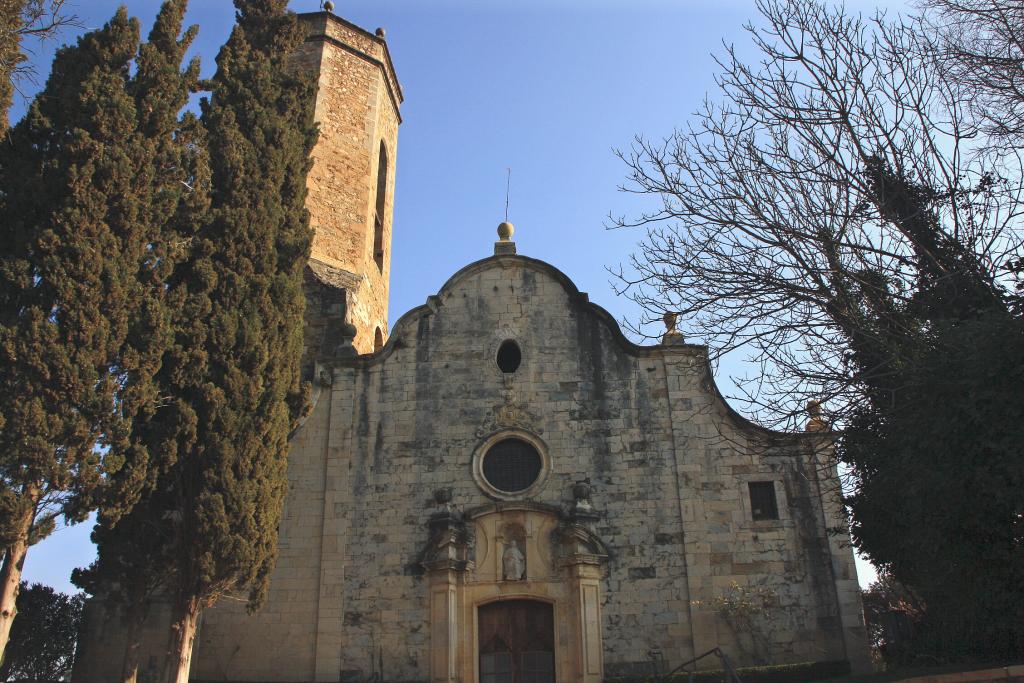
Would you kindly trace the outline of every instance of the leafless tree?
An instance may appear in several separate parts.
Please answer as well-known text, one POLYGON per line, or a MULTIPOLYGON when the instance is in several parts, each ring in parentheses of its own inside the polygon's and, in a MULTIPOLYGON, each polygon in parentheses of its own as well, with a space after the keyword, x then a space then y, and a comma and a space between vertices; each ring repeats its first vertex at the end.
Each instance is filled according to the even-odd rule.
POLYGON ((741 383, 750 413, 772 427, 802 424, 799 411, 810 398, 823 399, 834 416, 862 400, 863 364, 850 362, 855 344, 885 344, 885 335, 907 332, 901 309, 909 304, 932 246, 878 201, 880 177, 897 177, 910 186, 924 189, 937 239, 958 245, 994 284, 1001 267, 1021 254, 1021 169, 1019 157, 986 154, 968 109, 974 94, 968 84, 939 77, 916 22, 862 17, 810 0, 757 0, 762 20, 746 27, 760 60, 747 63, 730 44, 718 60, 720 99, 709 99, 688 125, 660 142, 638 137, 630 150, 619 153, 631 171, 627 191, 657 197, 657 208, 638 216, 613 219, 614 227, 645 226, 649 231, 628 266, 617 271, 622 289, 648 312, 638 329, 667 311, 679 311, 688 335, 708 344, 716 356, 740 350, 759 365, 758 379, 741 383))
POLYGON ((994 143, 1007 152, 1017 153, 1024 142, 1024 0, 925 0, 925 24, 933 40, 932 49, 945 76, 959 82, 973 93, 972 108, 994 143))

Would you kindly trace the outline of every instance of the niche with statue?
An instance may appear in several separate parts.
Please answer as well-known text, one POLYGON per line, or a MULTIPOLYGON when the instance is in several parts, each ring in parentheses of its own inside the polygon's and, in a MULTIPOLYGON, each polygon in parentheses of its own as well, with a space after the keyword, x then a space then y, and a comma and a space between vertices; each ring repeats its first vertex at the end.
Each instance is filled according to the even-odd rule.
POLYGON ((501 560, 501 578, 505 581, 522 581, 527 579, 527 551, 526 534, 524 528, 520 524, 511 523, 504 526, 502 535, 503 545, 501 560))

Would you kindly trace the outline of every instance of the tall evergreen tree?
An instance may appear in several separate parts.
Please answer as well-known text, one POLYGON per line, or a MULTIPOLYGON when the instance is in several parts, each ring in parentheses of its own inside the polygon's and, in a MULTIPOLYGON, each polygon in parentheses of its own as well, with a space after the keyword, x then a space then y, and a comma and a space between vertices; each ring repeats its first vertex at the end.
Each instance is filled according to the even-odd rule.
POLYGON ((22 40, 26 37, 32 37, 38 40, 55 36, 63 27, 76 22, 76 18, 65 13, 65 0, 0 0, 0 135, 6 134, 9 125, 8 110, 12 103, 17 80, 33 70, 26 63, 26 57, 22 49, 22 40))
POLYGON ((20 35, 18 31, 22 23, 22 10, 26 0, 0 0, 0 134, 6 133, 8 126, 8 110, 12 103, 14 88, 12 77, 17 66, 23 59, 20 49, 20 35))
MULTIPOLYGON (((110 479, 120 490, 139 491, 140 499, 126 516, 121 508, 101 506, 92 538, 98 547, 98 561, 85 571, 76 571, 73 580, 82 587, 122 608, 129 640, 123 663, 124 681, 135 681, 138 667, 139 640, 152 593, 165 584, 173 564, 164 555, 171 542, 162 515, 168 511, 166 492, 161 490, 161 478, 175 465, 181 438, 188 444, 195 429, 179 421, 191 414, 179 397, 164 393, 159 387, 169 384, 177 366, 170 361, 182 348, 167 344, 153 385, 160 396, 141 405, 133 420, 130 442, 147 458, 148 467, 129 469, 110 479)), ((189 111, 178 119, 191 91, 198 89, 199 62, 195 59, 183 73, 179 67, 198 28, 192 25, 179 40, 188 0, 169 0, 163 3, 147 42, 139 47, 136 73, 128 89, 137 101, 141 139, 150 144, 155 166, 167 173, 177 187, 154 196, 153 217, 163 217, 162 231, 167 268, 188 260, 198 224, 209 210, 209 177, 204 129, 200 121, 189 111)), ((179 266, 166 281, 165 311, 181 311, 188 292, 178 285, 179 266)))
POLYGON ((276 560, 277 530, 286 487, 287 436, 306 405, 300 377, 304 300, 301 275, 309 252, 311 233, 305 208, 306 182, 316 131, 313 119, 313 81, 289 67, 289 58, 305 37, 296 17, 286 10, 287 0, 236 0, 237 24, 219 55, 210 100, 203 102, 203 120, 208 134, 213 206, 192 243, 190 258, 174 276, 174 288, 181 301, 174 324, 176 339, 161 372, 161 392, 175 398, 177 463, 163 477, 148 512, 150 522, 161 524, 171 542, 164 555, 171 559, 167 588, 173 599, 174 624, 170 647, 168 680, 187 683, 196 624, 201 612, 228 591, 247 590, 253 607, 264 599, 270 573, 276 560))
POLYGON ((174 229, 188 203, 187 145, 176 140, 177 115, 198 75, 194 64, 172 84, 162 73, 166 62, 179 66, 183 44, 156 40, 140 55, 138 76, 131 77, 129 69, 139 47, 139 25, 122 10, 105 26, 58 53, 45 89, 12 132, 0 158, 0 348, 0 530, 5 551, 0 581, 0 653, 9 633, 22 566, 29 543, 44 536, 58 514, 76 522, 98 506, 111 521, 132 507, 149 475, 149 448, 130 427, 137 416, 157 410, 157 394, 152 378, 171 339, 165 283, 181 245, 174 229))

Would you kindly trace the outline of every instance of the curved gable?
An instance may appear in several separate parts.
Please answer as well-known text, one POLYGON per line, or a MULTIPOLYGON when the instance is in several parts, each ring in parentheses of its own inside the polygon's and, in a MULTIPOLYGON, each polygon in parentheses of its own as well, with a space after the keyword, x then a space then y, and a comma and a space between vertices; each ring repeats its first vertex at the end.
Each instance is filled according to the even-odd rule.
MULTIPOLYGON (((614 317, 602 307, 590 301, 588 295, 580 291, 573 281, 563 272, 547 262, 520 255, 499 255, 485 258, 467 265, 451 276, 441 287, 436 294, 429 297, 427 303, 407 311, 394 325, 389 341, 380 354, 374 354, 374 358, 386 356, 389 347, 410 332, 415 333, 417 326, 416 320, 423 316, 436 313, 445 300, 459 294, 476 279, 491 271, 504 271, 518 268, 535 274, 561 287, 567 303, 566 310, 575 308, 594 318, 606 331, 612 341, 623 351, 634 356, 644 356, 659 352, 661 347, 637 345, 626 338, 614 317)), ((695 350, 704 350, 705 346, 688 344, 680 347, 695 350)))
POLYGON ((707 399, 733 427, 766 440, 798 436, 766 429, 747 419, 730 406, 715 383, 706 346, 697 344, 639 346, 626 338, 614 317, 584 294, 564 272, 544 261, 520 255, 496 255, 473 262, 453 274, 427 302, 406 312, 395 324, 387 343, 377 352, 337 361, 344 366, 372 367, 386 363, 399 350, 415 347, 415 363, 446 363, 456 359, 475 361, 478 373, 498 373, 492 359, 503 339, 514 339, 535 361, 545 356, 548 363, 560 355, 562 364, 570 355, 580 358, 578 374, 583 377, 617 376, 623 381, 637 370, 637 363, 643 358, 690 356, 689 364, 707 399))

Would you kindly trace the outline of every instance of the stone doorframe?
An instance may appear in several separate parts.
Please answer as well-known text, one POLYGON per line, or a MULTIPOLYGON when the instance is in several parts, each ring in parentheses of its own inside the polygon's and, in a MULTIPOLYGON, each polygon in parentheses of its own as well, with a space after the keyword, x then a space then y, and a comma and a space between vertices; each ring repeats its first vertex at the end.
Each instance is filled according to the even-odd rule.
POLYGON ((600 683, 603 678, 601 599, 601 583, 609 553, 592 528, 598 517, 589 504, 589 488, 585 500, 578 498, 568 511, 533 502, 501 502, 460 513, 443 495, 437 501, 445 508, 430 518, 430 539, 420 560, 427 574, 431 642, 430 661, 430 681, 434 683, 479 682, 478 608, 499 600, 521 599, 548 602, 553 606, 556 678, 561 682, 600 683), (500 559, 507 536, 525 538, 525 576, 519 580, 504 579, 500 559))

